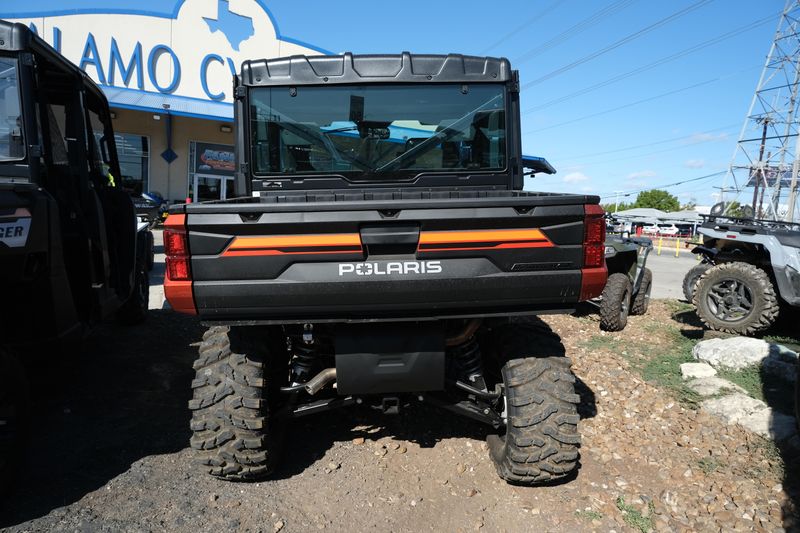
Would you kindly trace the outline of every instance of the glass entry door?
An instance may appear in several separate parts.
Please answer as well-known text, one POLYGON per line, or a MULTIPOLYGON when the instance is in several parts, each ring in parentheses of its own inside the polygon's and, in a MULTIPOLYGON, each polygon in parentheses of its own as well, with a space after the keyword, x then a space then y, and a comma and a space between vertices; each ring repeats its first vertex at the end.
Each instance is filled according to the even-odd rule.
POLYGON ((210 201, 234 198, 235 194, 234 180, 235 162, 234 146, 230 145, 190 141, 190 155, 188 191, 193 201, 210 201))
POLYGON ((195 174, 193 189, 193 197, 194 201, 198 202, 214 200, 222 200, 234 197, 234 182, 232 177, 195 174))

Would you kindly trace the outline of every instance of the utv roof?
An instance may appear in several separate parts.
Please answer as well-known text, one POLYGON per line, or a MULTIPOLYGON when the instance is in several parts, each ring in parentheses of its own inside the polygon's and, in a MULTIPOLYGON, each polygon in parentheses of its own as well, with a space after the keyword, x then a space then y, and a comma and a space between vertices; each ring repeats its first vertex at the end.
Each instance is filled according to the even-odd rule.
POLYGON ((242 66, 241 83, 248 86, 325 85, 363 83, 367 82, 378 83, 454 83, 507 82, 514 77, 509 61, 504 58, 466 56, 458 54, 440 55, 403 54, 385 55, 354 55, 350 53, 331 56, 305 56, 301 55, 282 58, 245 61, 242 66))
POLYGON ((28 27, 19 23, 13 23, 0 19, 0 52, 31 52, 39 55, 50 62, 82 79, 83 83, 87 86, 102 99, 106 100, 104 93, 86 73, 73 63, 68 60, 28 27))

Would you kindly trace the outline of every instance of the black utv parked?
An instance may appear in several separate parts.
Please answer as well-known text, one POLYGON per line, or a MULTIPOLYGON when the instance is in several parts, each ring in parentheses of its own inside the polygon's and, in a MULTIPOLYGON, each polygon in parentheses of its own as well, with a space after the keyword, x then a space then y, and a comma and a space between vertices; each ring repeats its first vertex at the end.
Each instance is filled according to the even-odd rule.
POLYGON ((19 444, 19 429, 24 421, 26 388, 21 355, 40 346, 59 348, 82 338, 92 324, 114 315, 125 324, 143 321, 148 308, 148 244, 151 238, 147 224, 138 222, 130 195, 120 189, 114 179, 120 175, 108 105, 103 93, 91 79, 23 25, 0 21, 0 292, 3 300, 0 321, 0 473, 5 474, 18 459, 11 450, 19 444))
POLYGON ((519 115, 519 78, 507 60, 487 57, 404 55, 296 57, 246 62, 236 80, 237 176, 240 198, 173 207, 164 227, 167 264, 165 292, 174 309, 197 315, 210 326, 200 346, 191 408, 192 445, 207 472, 231 480, 250 480, 269 474, 277 463, 282 428, 289 419, 361 403, 391 414, 423 401, 490 426, 489 452, 502 478, 527 485, 562 478, 577 468, 579 444, 576 381, 558 337, 534 314, 573 311, 577 303, 599 295, 606 281, 603 211, 596 196, 522 191, 524 171, 555 172, 545 160, 522 157, 519 115))

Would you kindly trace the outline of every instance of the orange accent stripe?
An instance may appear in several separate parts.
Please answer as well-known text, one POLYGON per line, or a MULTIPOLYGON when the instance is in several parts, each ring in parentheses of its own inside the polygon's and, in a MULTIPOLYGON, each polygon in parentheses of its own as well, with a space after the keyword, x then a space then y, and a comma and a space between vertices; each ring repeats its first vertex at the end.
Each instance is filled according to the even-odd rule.
POLYGON ((227 250, 264 248, 262 249, 268 249, 298 247, 331 246, 356 246, 361 247, 360 233, 353 233, 349 234, 321 234, 299 235, 267 236, 256 236, 252 237, 242 236, 236 237, 227 250))
POLYGON ((419 244, 445 244, 481 242, 537 241, 543 240, 549 243, 549 240, 541 230, 534 228, 530 229, 490 230, 434 231, 425 231, 420 233, 420 237, 419 244))
POLYGON ((362 254, 362 249, 349 250, 342 250, 328 251, 324 250, 320 251, 284 251, 272 249, 250 250, 226 250, 222 255, 226 257, 249 256, 266 256, 289 255, 308 255, 331 254, 362 254))
POLYGON ((455 247, 418 249, 419 253, 432 252, 465 251, 482 250, 513 249, 523 249, 534 248, 553 247, 552 243, 549 241, 533 241, 529 242, 509 243, 503 243, 495 245, 480 246, 474 247, 455 247))

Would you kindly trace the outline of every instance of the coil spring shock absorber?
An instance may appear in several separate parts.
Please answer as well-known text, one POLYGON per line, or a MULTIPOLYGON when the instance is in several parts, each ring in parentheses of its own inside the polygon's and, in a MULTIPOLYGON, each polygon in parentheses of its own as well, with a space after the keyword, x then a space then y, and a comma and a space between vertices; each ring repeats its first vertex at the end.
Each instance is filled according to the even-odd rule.
POLYGON ((482 390, 486 390, 486 385, 483 373, 482 359, 480 349, 478 344, 474 337, 470 337, 467 341, 459 345, 450 348, 450 353, 456 365, 460 379, 478 389, 482 390))
POLYGON ((292 342, 290 347, 292 355, 291 362, 291 382, 294 384, 304 383, 312 377, 312 372, 317 353, 317 349, 313 334, 313 328, 311 324, 305 324, 302 339, 296 342, 292 342))

